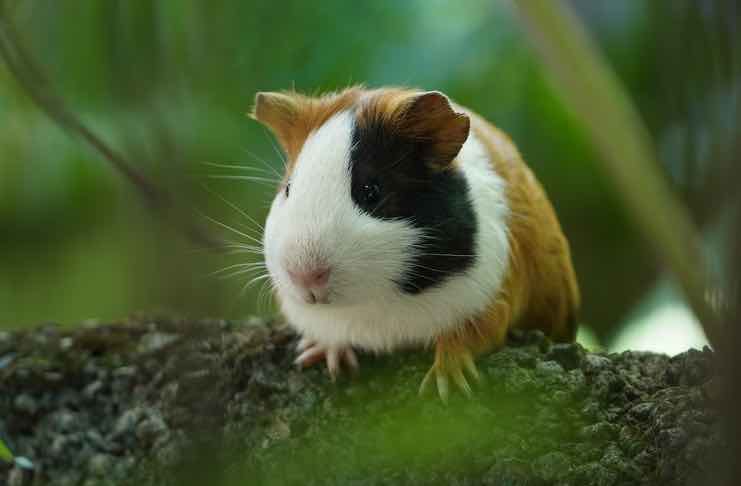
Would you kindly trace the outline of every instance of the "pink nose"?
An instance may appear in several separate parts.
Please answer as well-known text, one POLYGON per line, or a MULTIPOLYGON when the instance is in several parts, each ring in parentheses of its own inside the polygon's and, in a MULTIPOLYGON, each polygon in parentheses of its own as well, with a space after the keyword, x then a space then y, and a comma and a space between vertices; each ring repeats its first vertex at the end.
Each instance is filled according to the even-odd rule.
POLYGON ((330 274, 330 267, 319 267, 307 271, 301 270, 288 270, 289 275, 294 284, 306 289, 320 289, 326 287, 330 274))

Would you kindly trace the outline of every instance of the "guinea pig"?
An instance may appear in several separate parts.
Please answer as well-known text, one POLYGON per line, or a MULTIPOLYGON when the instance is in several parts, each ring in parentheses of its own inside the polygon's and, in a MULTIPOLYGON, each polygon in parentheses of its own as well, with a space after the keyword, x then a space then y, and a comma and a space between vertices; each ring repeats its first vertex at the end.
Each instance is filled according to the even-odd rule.
POLYGON ((343 367, 358 368, 354 349, 381 352, 414 346, 434 346, 434 363, 421 384, 420 391, 434 386, 445 401, 452 384, 470 395, 469 380, 479 380, 474 357, 503 345, 509 328, 539 328, 557 342, 574 340, 580 296, 568 245, 549 199, 511 140, 502 132, 471 111, 456 104, 440 92, 401 88, 369 89, 354 87, 316 97, 290 92, 258 92, 251 115, 271 130, 286 154, 285 174, 266 219, 263 239, 265 262, 284 316, 301 335, 296 362, 303 367, 325 360, 332 379, 343 367))

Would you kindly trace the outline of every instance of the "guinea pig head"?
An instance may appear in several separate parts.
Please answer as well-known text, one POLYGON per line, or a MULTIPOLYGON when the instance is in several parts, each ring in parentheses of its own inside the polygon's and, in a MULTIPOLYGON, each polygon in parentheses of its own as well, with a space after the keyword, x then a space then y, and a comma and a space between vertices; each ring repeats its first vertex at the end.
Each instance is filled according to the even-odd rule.
POLYGON ((438 92, 424 92, 402 89, 367 90, 354 88, 316 98, 290 92, 257 94, 252 116, 272 131, 287 156, 285 176, 272 204, 265 226, 264 241, 266 264, 281 300, 296 305, 351 306, 414 295, 433 287, 471 264, 475 223, 464 175, 456 167, 455 158, 469 135, 469 118, 454 110, 446 96, 438 92))

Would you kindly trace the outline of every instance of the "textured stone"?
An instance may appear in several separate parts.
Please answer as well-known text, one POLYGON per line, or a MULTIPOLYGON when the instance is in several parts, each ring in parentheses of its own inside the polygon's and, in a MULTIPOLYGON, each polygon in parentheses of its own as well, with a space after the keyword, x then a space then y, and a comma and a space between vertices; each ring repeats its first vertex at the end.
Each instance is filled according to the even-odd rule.
POLYGON ((0 381, 0 400, 1 433, 36 466, 31 472, 0 463, 0 484, 126 484, 148 486, 164 484, 217 484, 220 477, 250 478, 250 484, 382 484, 523 485, 684 485, 697 473, 706 457, 715 457, 725 449, 709 382, 719 383, 712 351, 692 352, 671 358, 648 353, 592 354, 575 344, 551 344, 542 333, 516 331, 508 348, 477 359, 482 382, 475 386, 472 400, 455 392, 446 406, 435 396, 420 398, 416 391, 433 358, 429 352, 402 352, 381 356, 362 355, 360 373, 331 382, 322 367, 300 371, 293 367, 295 336, 283 326, 252 319, 248 323, 218 320, 193 322, 164 319, 134 319, 123 323, 66 330, 47 327, 24 333, 6 333, 3 345, 15 357, 0 381), (44 378, 50 371, 61 376, 52 382, 44 378))

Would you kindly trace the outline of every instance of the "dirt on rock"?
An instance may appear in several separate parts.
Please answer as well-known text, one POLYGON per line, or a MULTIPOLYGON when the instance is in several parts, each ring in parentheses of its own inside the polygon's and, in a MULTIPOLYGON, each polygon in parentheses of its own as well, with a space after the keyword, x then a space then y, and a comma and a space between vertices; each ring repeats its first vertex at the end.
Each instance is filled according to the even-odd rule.
POLYGON ((616 485, 695 484, 723 454, 724 442, 718 414, 717 391, 720 386, 711 350, 691 351, 672 358, 651 353, 593 354, 574 344, 552 344, 539 332, 515 332, 505 349, 478 359, 482 379, 472 400, 455 395, 446 406, 436 396, 418 397, 417 388, 431 363, 430 352, 405 352, 381 356, 362 355, 360 372, 331 383, 322 367, 300 371, 292 365, 296 335, 279 323, 256 319, 242 322, 135 318, 122 322, 67 330, 54 326, 0 334, 0 435, 16 455, 15 463, 0 463, 0 485, 189 484, 267 484, 616 485))

